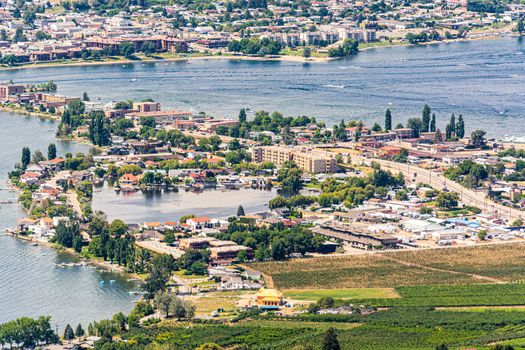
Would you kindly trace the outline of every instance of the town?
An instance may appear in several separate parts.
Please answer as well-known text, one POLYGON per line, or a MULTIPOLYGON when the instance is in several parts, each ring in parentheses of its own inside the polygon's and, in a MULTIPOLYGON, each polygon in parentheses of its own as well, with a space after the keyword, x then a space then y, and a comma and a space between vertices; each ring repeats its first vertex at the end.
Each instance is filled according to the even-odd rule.
POLYGON ((525 12, 523 4, 502 4, 483 0, 418 2, 402 3, 378 1, 307 1, 299 3, 287 2, 247 1, 219 2, 205 1, 199 4, 148 2, 130 5, 117 3, 89 3, 85 1, 41 1, 29 3, 10 0, 4 2, 0 12, 0 43, 1 63, 7 67, 34 63, 65 63, 116 62, 127 60, 182 59, 201 56, 239 57, 243 56, 276 58, 283 57, 293 60, 322 60, 352 55, 360 48, 404 44, 415 44, 448 40, 490 38, 524 32, 524 26, 521 18, 525 12))
MULTIPOLYGON (((5 110, 29 113, 59 121, 57 136, 90 143, 92 148, 89 154, 58 154, 54 143, 45 152, 23 148, 20 162, 8 176, 28 214, 5 232, 35 244, 50 244, 76 253, 82 260, 78 263, 58 264, 59 268, 66 269, 87 264, 140 276, 147 274, 142 286, 131 293, 143 295, 146 301, 136 304, 149 310, 136 315, 143 322, 169 318, 175 311, 179 317, 210 321, 270 313, 287 318, 308 315, 337 315, 343 317, 364 317, 378 312, 375 304, 369 302, 334 304, 333 298, 321 299, 286 288, 282 291, 267 268, 282 261, 313 261, 317 264, 332 259, 394 254, 433 250, 459 254, 464 250, 525 242, 523 173, 525 152, 523 144, 487 138, 484 130, 474 130, 467 136, 468 119, 459 114, 438 118, 426 104, 422 109, 421 118, 402 119, 385 110, 384 125, 366 125, 356 120, 343 121, 330 127, 310 116, 286 117, 278 112, 256 111, 252 117, 242 108, 236 120, 187 111, 163 109, 161 103, 151 100, 102 103, 87 96, 75 97, 57 95, 55 83, 28 85, 7 82, 0 85, 0 102, 5 110), (264 211, 246 212, 242 203, 227 217, 199 216, 191 212, 170 219, 139 222, 107 221, 107 215, 93 206, 93 199, 104 185, 120 195, 177 192, 214 192, 226 194, 236 191, 276 191, 264 211), (178 312, 169 306, 181 302, 178 312)), ((101 338, 101 325, 91 325, 90 337, 82 343, 88 347, 101 338)))

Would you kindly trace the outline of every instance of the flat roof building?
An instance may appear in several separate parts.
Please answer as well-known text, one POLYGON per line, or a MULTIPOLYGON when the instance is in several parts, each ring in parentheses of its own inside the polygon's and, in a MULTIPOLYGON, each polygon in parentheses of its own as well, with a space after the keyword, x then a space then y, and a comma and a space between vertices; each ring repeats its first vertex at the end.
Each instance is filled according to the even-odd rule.
POLYGON ((327 223, 313 229, 312 232, 318 234, 337 239, 350 243, 354 247, 362 249, 368 249, 377 247, 392 248, 397 248, 398 238, 388 234, 375 234, 363 232, 359 232, 355 230, 352 230, 350 226, 333 223, 327 223))
POLYGON ((253 149, 253 158, 256 163, 267 162, 271 162, 278 166, 292 160, 296 163, 298 167, 307 172, 315 174, 320 173, 334 173, 337 169, 337 160, 330 154, 312 149, 301 147, 273 146, 264 146, 253 149))

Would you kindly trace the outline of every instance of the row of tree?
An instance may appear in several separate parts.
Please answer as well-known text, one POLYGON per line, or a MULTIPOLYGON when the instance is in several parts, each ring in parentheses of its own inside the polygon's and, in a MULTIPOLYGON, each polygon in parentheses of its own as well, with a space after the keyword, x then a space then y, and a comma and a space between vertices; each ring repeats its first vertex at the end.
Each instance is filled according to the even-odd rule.
POLYGON ((257 38, 244 38, 239 41, 235 40, 231 41, 228 46, 228 50, 232 52, 241 52, 245 54, 265 56, 266 55, 278 55, 282 49, 282 45, 280 42, 276 41, 266 38, 261 39, 257 38))
POLYGON ((12 349, 33 349, 40 345, 53 344, 58 342, 58 337, 51 327, 50 317, 41 316, 40 318, 34 319, 26 317, 19 318, 2 324, 0 324, 0 346, 12 349))

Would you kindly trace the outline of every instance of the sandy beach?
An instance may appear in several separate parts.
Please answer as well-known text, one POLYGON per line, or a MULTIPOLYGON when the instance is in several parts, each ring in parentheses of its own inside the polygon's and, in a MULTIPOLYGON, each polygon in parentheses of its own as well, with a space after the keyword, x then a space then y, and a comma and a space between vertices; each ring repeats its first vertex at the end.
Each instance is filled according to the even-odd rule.
POLYGON ((142 63, 157 63, 168 62, 187 61, 189 62, 197 60, 227 60, 260 61, 292 62, 301 63, 325 63, 336 59, 338 58, 320 57, 311 57, 307 60, 300 56, 259 57, 245 56, 240 56, 223 55, 219 56, 207 56, 187 57, 165 58, 126 59, 120 59, 112 61, 108 60, 96 61, 84 61, 80 62, 76 61, 64 62, 36 63, 30 63, 12 67, 0 67, 0 70, 14 70, 34 68, 67 67, 65 66, 88 66, 125 64, 142 63))

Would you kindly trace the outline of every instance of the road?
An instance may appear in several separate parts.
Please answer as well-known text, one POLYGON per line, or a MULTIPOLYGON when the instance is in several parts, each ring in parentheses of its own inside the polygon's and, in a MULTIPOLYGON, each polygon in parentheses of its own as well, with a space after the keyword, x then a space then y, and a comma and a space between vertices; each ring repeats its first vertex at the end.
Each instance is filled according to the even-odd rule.
POLYGON ((71 206, 79 218, 84 218, 80 203, 78 200, 77 194, 72 190, 68 190, 66 194, 67 198, 68 201, 71 206))
POLYGON ((448 189, 459 194, 461 202, 469 206, 474 206, 482 210, 483 213, 493 214, 497 214, 512 221, 516 219, 525 217, 525 213, 517 209, 501 205, 488 198, 484 192, 477 192, 467 188, 457 183, 447 179, 442 174, 436 173, 428 169, 423 169, 415 165, 405 164, 379 159, 364 158, 357 156, 352 158, 352 162, 359 164, 362 163, 370 165, 372 161, 380 164, 383 169, 389 170, 393 173, 401 172, 407 180, 411 180, 428 184, 432 187, 438 190, 448 189))

